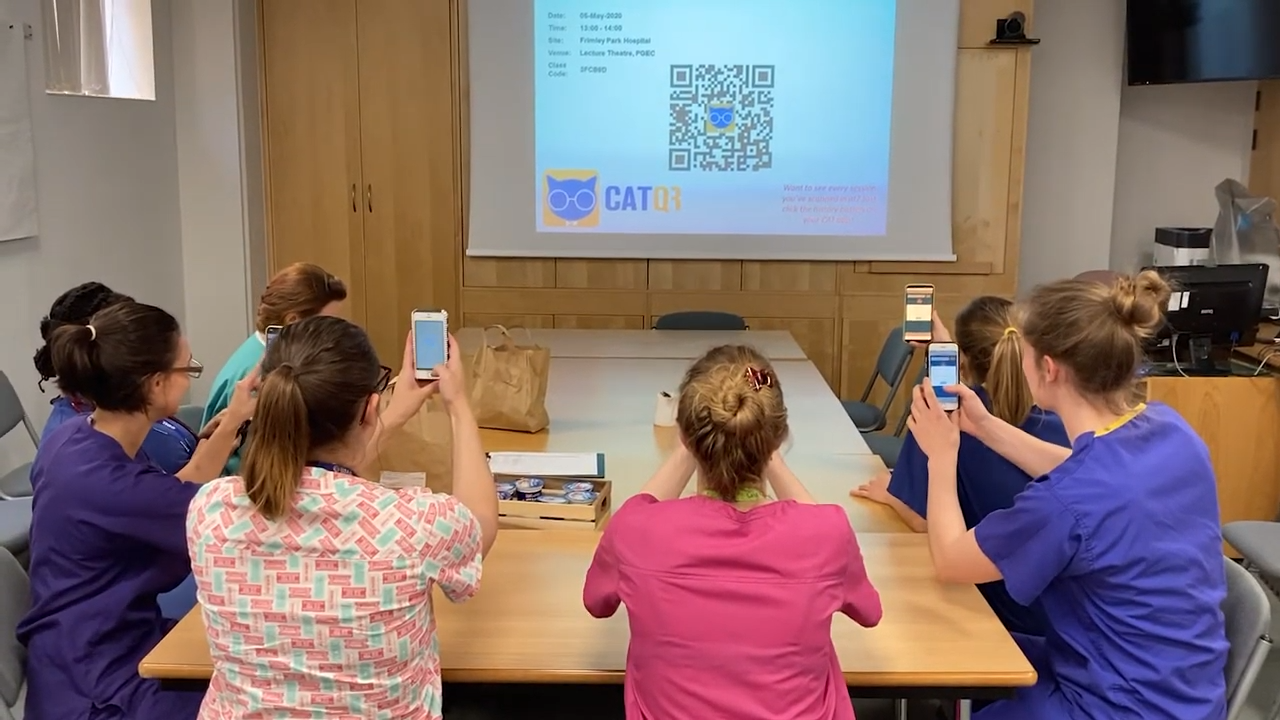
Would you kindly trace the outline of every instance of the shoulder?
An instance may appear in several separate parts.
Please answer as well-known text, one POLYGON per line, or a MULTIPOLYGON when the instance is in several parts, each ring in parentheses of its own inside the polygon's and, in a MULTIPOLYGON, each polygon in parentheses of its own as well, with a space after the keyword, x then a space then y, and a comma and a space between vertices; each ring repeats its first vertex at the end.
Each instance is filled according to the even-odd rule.
POLYGON ((233 353, 220 370, 215 379, 215 386, 233 384, 248 374, 264 355, 265 347, 255 333, 249 336, 233 353))
POLYGON ((243 480, 238 476, 230 476, 216 479, 199 486, 193 501, 193 507, 197 505, 208 506, 214 504, 222 504, 244 494, 243 480))
POLYGON ((1070 447, 1071 443, 1061 418, 1054 413, 1046 411, 1034 405, 1021 426, 1021 430, 1038 439, 1065 447, 1070 447))

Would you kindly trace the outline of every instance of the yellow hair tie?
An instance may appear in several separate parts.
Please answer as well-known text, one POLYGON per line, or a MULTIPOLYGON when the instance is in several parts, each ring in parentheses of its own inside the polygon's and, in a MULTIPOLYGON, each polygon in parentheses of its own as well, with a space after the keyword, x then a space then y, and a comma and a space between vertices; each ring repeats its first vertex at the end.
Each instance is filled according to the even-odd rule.
POLYGON ((1004 328, 1003 335, 1007 336, 1012 334, 1014 335, 1018 334, 1017 328, 1012 326, 1004 328))

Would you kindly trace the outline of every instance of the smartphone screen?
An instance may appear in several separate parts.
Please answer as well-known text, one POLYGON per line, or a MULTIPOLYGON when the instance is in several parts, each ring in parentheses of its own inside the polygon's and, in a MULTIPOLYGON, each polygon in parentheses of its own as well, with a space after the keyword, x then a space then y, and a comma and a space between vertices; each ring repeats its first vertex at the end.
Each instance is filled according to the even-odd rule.
POLYGON ((930 286, 907 286, 905 297, 905 312, 903 329, 905 341, 929 341, 932 337, 932 324, 934 288, 930 286))
POLYGON ((945 391, 946 387, 960 384, 958 348, 953 344, 930 345, 927 355, 928 363, 928 375, 935 394, 945 407, 954 408, 959 400, 955 394, 945 391))
POLYGON ((445 363, 447 358, 447 347, 445 322, 440 319, 420 319, 414 321, 415 368, 419 370, 430 370, 445 363))
POLYGON ((265 347, 269 349, 273 343, 278 337, 282 329, 282 326, 270 326, 266 328, 265 335, 265 347))

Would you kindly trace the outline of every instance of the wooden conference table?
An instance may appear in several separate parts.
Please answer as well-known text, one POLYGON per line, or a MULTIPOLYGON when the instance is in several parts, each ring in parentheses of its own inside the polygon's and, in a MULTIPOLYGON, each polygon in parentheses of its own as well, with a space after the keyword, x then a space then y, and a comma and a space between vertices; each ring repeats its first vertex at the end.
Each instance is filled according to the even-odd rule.
MULTIPOLYGON (((580 587, 600 535, 575 531, 505 530, 485 561, 484 583, 476 598, 456 606, 437 594, 434 605, 439 627, 442 678, 447 682, 498 683, 619 683, 623 678, 629 634, 624 607, 610 620, 593 620, 582 607, 580 587)), ((846 681, 858 696, 925 697, 983 696, 1034 683, 1036 673, 973 586, 941 585, 934 578, 926 536, 906 533, 867 533, 859 538, 868 571, 886 610, 880 626, 866 630, 839 614, 833 621, 832 636, 846 681)), ((213 671, 199 609, 192 612, 144 659, 139 669, 143 676, 165 680, 208 679, 213 671)))
MULTIPOLYGON (((713 346, 735 341, 756 346, 773 359, 788 404, 793 439, 785 457, 816 499, 844 506, 859 536, 868 570, 886 609, 885 620, 874 631, 861 628, 841 616, 833 623, 833 637, 848 681, 861 696, 920 697, 983 697, 1034 683, 1034 671, 973 586, 944 586, 935 581, 925 537, 909 533, 891 509, 868 501, 849 499, 848 490, 885 469, 869 451, 827 384, 786 332, 620 331, 533 330, 534 340, 551 348, 553 359, 547 404, 552 423, 549 430, 535 434, 483 431, 487 451, 605 452, 606 478, 613 486, 615 506, 636 493, 675 444, 675 431, 652 426, 658 391, 674 391, 688 363, 713 346)), ((479 596, 464 605, 436 602, 441 637, 443 678, 454 682, 561 683, 620 682, 628 639, 625 611, 605 622, 589 618, 581 604, 581 585, 598 537, 594 532, 504 529, 485 564, 485 581, 479 596)), ((208 680, 212 669, 199 609, 188 615, 139 665, 142 676, 177 681, 208 680)), ((464 329, 458 335, 464 350, 478 348, 480 332, 464 329)))

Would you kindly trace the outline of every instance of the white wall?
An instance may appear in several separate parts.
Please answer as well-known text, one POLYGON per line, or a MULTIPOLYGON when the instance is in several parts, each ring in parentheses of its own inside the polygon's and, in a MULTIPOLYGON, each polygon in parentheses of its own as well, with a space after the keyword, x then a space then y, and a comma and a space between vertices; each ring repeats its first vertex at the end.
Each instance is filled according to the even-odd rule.
MULTIPOLYGON (((37 31, 27 47, 35 145, 40 236, 0 245, 0 367, 13 382, 26 409, 40 427, 48 414, 48 394, 40 395, 31 358, 40 341, 37 324, 57 295, 82 281, 97 280, 183 317, 184 303, 181 229, 179 216, 178 161, 175 139, 174 81, 171 57, 169 0, 153 0, 157 101, 143 101, 45 95, 39 0, 0 0, 0 19, 30 23, 37 31)), ((9 468, 5 450, 15 452, 13 443, 0 446, 0 468, 9 468)))
POLYGON ((1044 42, 1033 49, 1019 282, 1025 288, 1087 270, 1107 267, 1110 256, 1110 240, 1122 87, 1124 4, 1118 0, 1037 0, 1031 34, 1044 42))
POLYGON ((1156 225, 1212 226, 1216 213, 1212 188, 1226 176, 1247 180, 1256 83, 1127 87, 1124 80, 1124 4, 1115 0, 1038 0, 1031 33, 1045 42, 1033 50, 1031 91, 1019 288, 1093 269, 1133 270, 1148 259, 1156 225))
POLYGON ((1122 271, 1136 270, 1150 261, 1155 226, 1213 227, 1218 211, 1213 188, 1222 180, 1231 177, 1247 184, 1257 83, 1251 82, 1125 88, 1120 118, 1120 140, 1116 168, 1115 204, 1111 235, 1110 268, 1122 271))
POLYGON ((206 398, 215 373, 246 336, 250 328, 249 303, 253 286, 245 272, 250 256, 249 195, 262 195, 246 178, 239 95, 241 48, 237 40, 238 19, 234 3, 203 0, 171 0, 173 61, 182 254, 186 312, 184 327, 196 356, 211 370, 192 384, 192 399, 202 402, 206 398))

